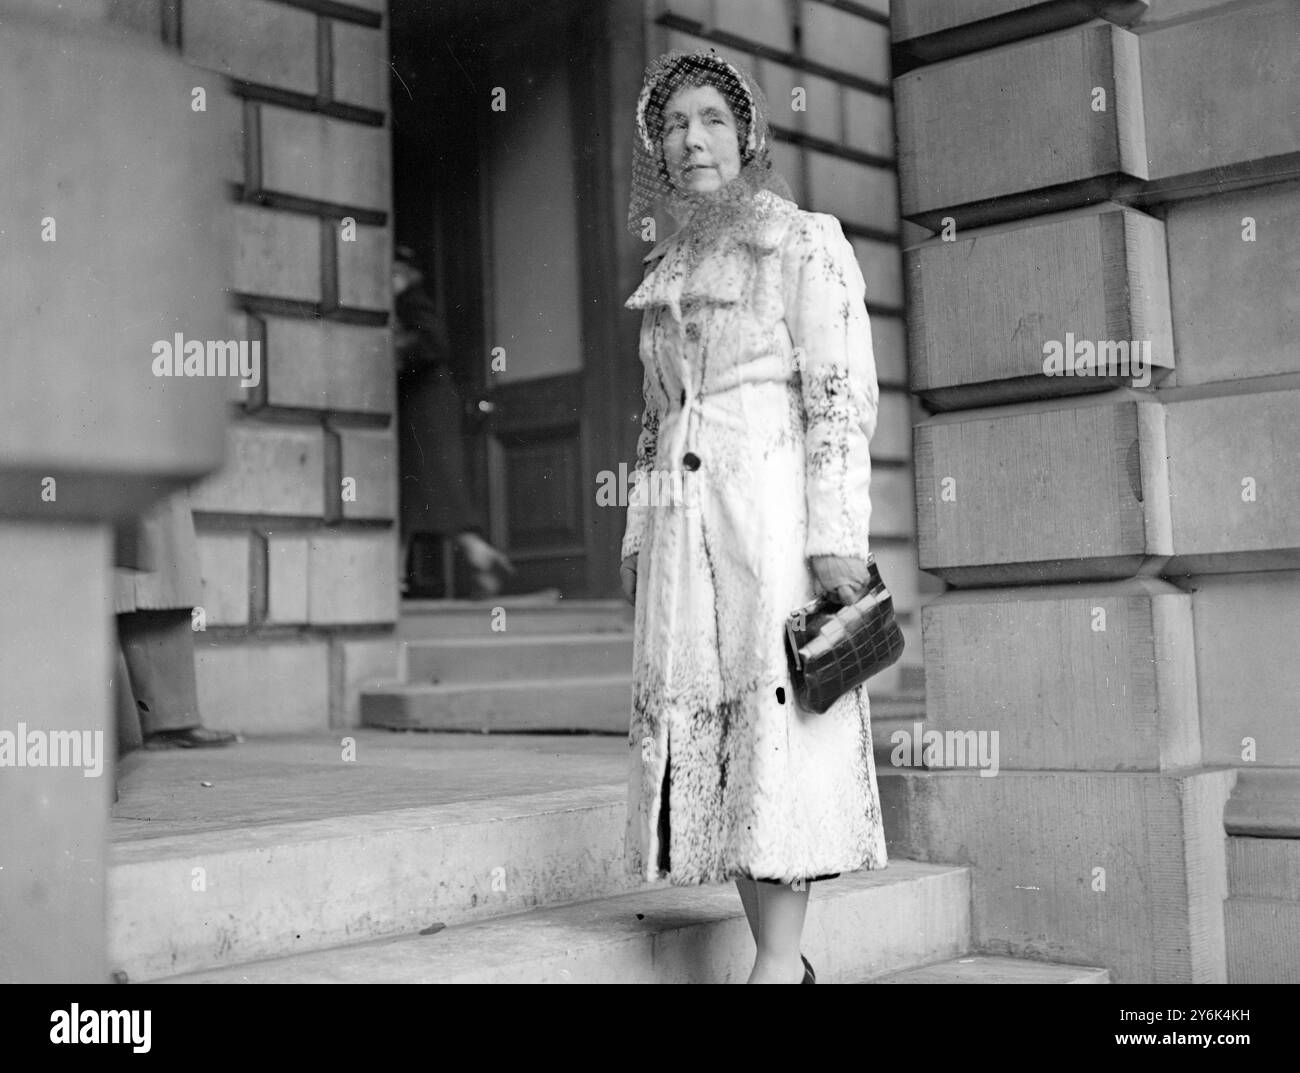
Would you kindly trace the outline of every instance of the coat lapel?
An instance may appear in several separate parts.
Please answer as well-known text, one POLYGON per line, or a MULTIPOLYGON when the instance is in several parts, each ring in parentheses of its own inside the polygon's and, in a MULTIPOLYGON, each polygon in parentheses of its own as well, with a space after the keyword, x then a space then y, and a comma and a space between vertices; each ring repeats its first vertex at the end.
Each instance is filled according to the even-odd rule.
POLYGON ((648 267, 640 285, 624 303, 627 309, 651 309, 657 307, 668 307, 676 320, 680 320, 680 303, 682 280, 682 266, 680 262, 680 245, 675 234, 658 244, 642 260, 648 267))
POLYGON ((732 305, 742 301, 748 251, 744 244, 728 243, 711 251, 694 267, 688 266, 686 246, 672 237, 650 252, 644 260, 651 266, 641 284, 624 305, 630 309, 668 308, 676 320, 681 321, 683 308, 697 304, 732 305))
POLYGON ((779 252, 783 235, 789 225, 795 205, 762 191, 754 200, 754 213, 743 226, 736 229, 735 240, 716 245, 694 269, 687 264, 686 249, 681 230, 659 243, 642 260, 649 268, 641 284, 624 305, 630 309, 667 308, 680 323, 683 307, 697 303, 731 305, 743 301, 745 284, 751 268, 763 258, 779 252))

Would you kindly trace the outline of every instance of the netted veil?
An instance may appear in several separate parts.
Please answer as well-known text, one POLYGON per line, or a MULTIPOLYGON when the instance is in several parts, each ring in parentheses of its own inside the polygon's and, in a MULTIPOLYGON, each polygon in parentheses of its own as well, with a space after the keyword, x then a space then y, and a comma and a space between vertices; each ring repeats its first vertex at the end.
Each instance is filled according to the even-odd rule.
POLYGON ((683 224, 701 208, 709 204, 732 203, 765 189, 793 202, 793 196, 784 178, 773 168, 770 156, 771 142, 768 107, 764 94, 748 73, 713 52, 672 50, 647 65, 637 105, 631 194, 627 222, 628 230, 641 236, 647 219, 661 206, 683 224), (720 190, 706 193, 675 191, 662 152, 663 108, 670 97, 683 85, 712 85, 723 94, 737 122, 741 164, 740 173, 720 190))

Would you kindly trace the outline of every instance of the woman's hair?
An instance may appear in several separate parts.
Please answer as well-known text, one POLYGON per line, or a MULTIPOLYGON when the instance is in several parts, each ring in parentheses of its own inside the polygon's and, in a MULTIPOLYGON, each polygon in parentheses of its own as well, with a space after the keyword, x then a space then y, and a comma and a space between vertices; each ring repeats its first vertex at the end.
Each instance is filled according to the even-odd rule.
POLYGON ((725 99, 736 122, 742 165, 747 164, 750 156, 747 145, 749 127, 753 120, 748 94, 736 76, 724 62, 701 55, 686 55, 676 62, 660 79, 651 92, 645 110, 646 126, 651 138, 660 151, 660 167, 664 167, 662 153, 664 111, 670 98, 681 88, 711 86, 719 91, 725 99))

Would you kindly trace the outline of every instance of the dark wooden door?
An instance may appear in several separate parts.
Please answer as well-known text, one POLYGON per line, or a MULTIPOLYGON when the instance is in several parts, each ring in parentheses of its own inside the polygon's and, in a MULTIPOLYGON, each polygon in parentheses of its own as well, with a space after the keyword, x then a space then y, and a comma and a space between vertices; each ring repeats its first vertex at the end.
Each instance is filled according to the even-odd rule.
POLYGON ((640 411, 634 320, 620 304, 635 285, 641 247, 623 229, 631 123, 641 64, 641 12, 636 3, 446 4, 417 8, 394 0, 393 31, 398 73, 411 75, 417 86, 394 81, 396 223, 399 232, 426 235, 453 344, 473 355, 476 381, 465 430, 476 490, 487 509, 492 542, 510 555, 519 571, 508 592, 558 588, 567 596, 612 596, 618 592, 617 557, 625 510, 597 504, 597 483, 632 454, 640 411), (402 144, 413 147, 403 164, 402 144))
POLYGON ((581 135, 573 121, 570 22, 561 19, 524 24, 493 36, 493 52, 484 67, 492 101, 480 129, 485 299, 486 375, 495 409, 488 429, 487 460, 493 540, 509 550, 524 588, 557 586, 566 593, 586 593, 591 503, 583 449, 585 426, 583 382, 584 357, 580 215, 574 148, 581 135))

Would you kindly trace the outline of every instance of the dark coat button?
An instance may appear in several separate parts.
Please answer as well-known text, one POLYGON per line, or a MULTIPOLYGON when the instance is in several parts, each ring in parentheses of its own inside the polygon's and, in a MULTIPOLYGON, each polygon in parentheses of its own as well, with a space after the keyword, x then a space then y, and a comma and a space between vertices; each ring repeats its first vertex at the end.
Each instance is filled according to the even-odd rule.
POLYGON ((683 457, 683 464, 688 470, 693 471, 697 470, 701 463, 700 459, 694 452, 687 452, 683 457))

